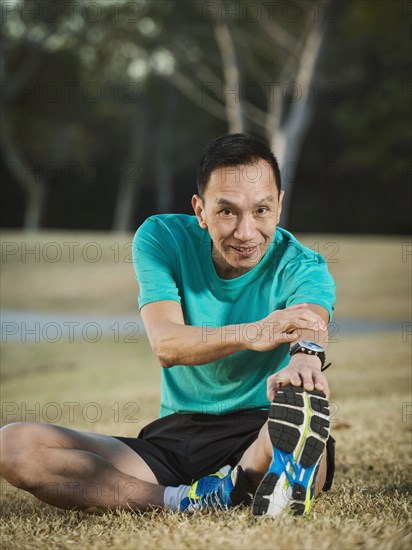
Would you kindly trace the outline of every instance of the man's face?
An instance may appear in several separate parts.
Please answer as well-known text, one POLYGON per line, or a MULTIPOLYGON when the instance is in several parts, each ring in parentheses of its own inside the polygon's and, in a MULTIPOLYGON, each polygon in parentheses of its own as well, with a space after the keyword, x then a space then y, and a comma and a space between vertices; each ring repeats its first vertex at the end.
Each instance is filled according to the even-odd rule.
POLYGON ((212 173, 202 200, 197 194, 192 197, 192 204, 201 228, 208 228, 213 244, 212 256, 218 276, 229 279, 242 275, 257 265, 267 251, 273 239, 280 216, 283 193, 279 197, 272 168, 266 161, 261 160, 253 165, 243 165, 235 167, 222 167, 212 173))

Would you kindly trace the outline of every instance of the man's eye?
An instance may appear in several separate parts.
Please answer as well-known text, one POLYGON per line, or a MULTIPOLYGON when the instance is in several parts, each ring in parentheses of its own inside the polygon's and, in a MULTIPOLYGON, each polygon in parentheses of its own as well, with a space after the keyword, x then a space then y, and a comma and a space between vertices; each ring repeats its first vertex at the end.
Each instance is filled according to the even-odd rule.
POLYGON ((259 215, 263 215, 267 213, 268 212, 268 208, 266 207, 261 207, 259 208, 258 208, 257 212, 259 215))
POLYGON ((219 213, 225 217, 230 217, 228 216, 232 215, 232 211, 229 209, 222 209, 219 213))

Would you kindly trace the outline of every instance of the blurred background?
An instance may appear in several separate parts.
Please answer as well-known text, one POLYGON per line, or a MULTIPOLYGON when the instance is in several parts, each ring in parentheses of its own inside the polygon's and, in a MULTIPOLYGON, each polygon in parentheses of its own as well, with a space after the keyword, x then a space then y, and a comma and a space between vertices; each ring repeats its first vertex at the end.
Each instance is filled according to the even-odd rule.
POLYGON ((3 228, 133 231, 151 214, 163 212, 191 213, 190 198, 195 190, 197 166, 204 147, 211 139, 228 132, 250 132, 268 140, 280 162, 287 201, 282 224, 292 231, 330 233, 409 234, 411 227, 411 53, 410 30, 412 16, 410 2, 383 0, 374 3, 367 0, 336 1, 308 0, 245 1, 119 0, 4 0, 1 5, 1 60, 2 104, 1 123, 2 183, 1 224, 3 228))

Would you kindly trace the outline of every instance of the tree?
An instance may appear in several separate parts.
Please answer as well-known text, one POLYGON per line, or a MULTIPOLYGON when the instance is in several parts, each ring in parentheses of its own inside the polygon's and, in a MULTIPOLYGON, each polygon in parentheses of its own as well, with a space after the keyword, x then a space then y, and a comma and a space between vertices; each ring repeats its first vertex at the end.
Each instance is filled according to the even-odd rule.
MULTIPOLYGON (((171 51, 176 63, 174 70, 163 75, 191 100, 214 116, 226 120, 230 134, 254 129, 268 140, 278 159, 283 175, 283 187, 286 193, 283 205, 282 222, 287 223, 291 193, 303 142, 313 117, 314 105, 311 92, 326 30, 324 11, 329 6, 327 2, 314 5, 312 10, 304 1, 295 5, 299 7, 297 21, 288 21, 280 16, 287 8, 287 2, 280 6, 279 14, 269 10, 275 6, 265 2, 253 3, 260 8, 256 12, 256 23, 241 21, 240 14, 235 12, 240 3, 209 2, 200 4, 203 19, 202 23, 212 26, 215 39, 220 55, 220 66, 213 67, 213 54, 191 58, 173 41, 165 44, 171 51), (264 93, 263 105, 258 105, 255 98, 248 98, 246 90, 251 83, 264 93), (264 32, 265 40, 261 41, 260 32, 264 32), (230 5, 235 11, 229 11, 230 5)), ((186 27, 183 32, 190 33, 190 40, 200 52, 202 46, 194 39, 198 29, 186 27)))
MULTIPOLYGON (((299 186, 298 208, 301 231, 308 227, 304 215, 309 199, 321 227, 335 228, 337 212, 328 207, 329 219, 314 198, 329 192, 346 194, 346 186, 336 181, 309 185, 296 170, 299 159, 310 163, 316 156, 319 167, 332 159, 343 166, 345 182, 349 178, 368 197, 370 185, 388 190, 393 185, 392 170, 395 165, 401 183, 408 182, 410 131, 406 122, 408 115, 408 27, 401 17, 402 3, 381 2, 375 8, 366 0, 341 1, 305 0, 197 2, 180 0, 132 1, 99 0, 92 4, 99 17, 85 17, 83 5, 75 0, 65 0, 55 22, 31 16, 32 8, 23 17, 16 5, 26 6, 33 0, 19 0, 8 10, 1 24, 2 49, 0 70, 3 87, 0 145, 10 189, 15 183, 26 191, 27 205, 24 224, 27 228, 50 227, 110 228, 121 231, 136 225, 135 214, 140 218, 154 211, 165 212, 176 206, 176 189, 187 195, 203 146, 219 133, 248 131, 266 138, 275 152, 282 167, 283 185, 286 190, 282 223, 286 224, 293 184, 299 186), (68 80, 76 83, 76 100, 57 103, 36 101, 18 91, 25 87, 46 86, 50 80, 62 88, 68 80), (98 182, 83 181, 79 171, 64 174, 57 182, 52 170, 35 171, 38 164, 89 163, 102 169, 98 182), (341 100, 323 101, 319 84, 338 82, 341 100), (83 90, 94 83, 103 92, 96 102, 85 99, 83 90)), ((372 231, 376 224, 382 226, 382 215, 367 213, 359 227, 372 231)), ((400 199, 387 226, 393 225, 399 211, 404 212, 406 201, 400 199)), ((48 5, 51 0, 36 0, 36 6, 48 5)))

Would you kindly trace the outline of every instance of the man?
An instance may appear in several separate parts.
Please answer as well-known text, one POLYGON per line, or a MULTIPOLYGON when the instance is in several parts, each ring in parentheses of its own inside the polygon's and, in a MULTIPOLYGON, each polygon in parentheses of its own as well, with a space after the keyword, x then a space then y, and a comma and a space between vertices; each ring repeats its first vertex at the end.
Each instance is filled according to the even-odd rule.
POLYGON ((145 427, 136 439, 77 432, 61 427, 29 423, 12 424, 2 429, 2 474, 9 482, 56 506, 89 509, 94 507, 146 509, 151 506, 187 510, 249 504, 254 493, 253 513, 276 515, 286 510, 299 515, 308 513, 315 495, 330 488, 333 476, 333 441, 329 436, 328 383, 322 371, 327 343, 327 325, 333 310, 335 286, 323 258, 299 244, 290 233, 278 228, 283 196, 277 160, 265 144, 250 136, 237 134, 217 138, 207 146, 198 171, 198 193, 191 198, 195 216, 169 214, 150 217, 137 231, 134 242, 134 261, 140 290, 139 305, 149 340, 162 368, 161 418, 145 427))

